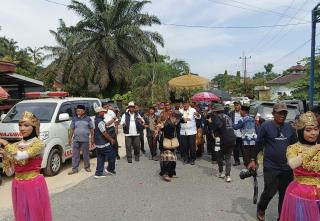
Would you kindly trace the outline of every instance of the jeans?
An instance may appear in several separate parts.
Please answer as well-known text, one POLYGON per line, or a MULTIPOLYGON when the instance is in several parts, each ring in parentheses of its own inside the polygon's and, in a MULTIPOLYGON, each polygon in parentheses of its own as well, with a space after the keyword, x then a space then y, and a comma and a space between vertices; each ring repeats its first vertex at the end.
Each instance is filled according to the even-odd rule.
POLYGON ((98 176, 104 175, 103 174, 105 162, 105 161, 109 161, 108 162, 107 170, 113 172, 115 169, 115 161, 116 155, 115 150, 110 144, 109 146, 102 148, 96 148, 97 152, 97 163, 95 175, 98 176))
POLYGON ((82 151, 84 163, 84 168, 90 168, 90 164, 89 149, 89 142, 84 142, 74 141, 72 149, 72 169, 74 170, 78 170, 79 165, 80 161, 80 148, 82 148, 82 151))
POLYGON ((140 154, 140 141, 139 136, 125 136, 125 140, 126 150, 127 159, 130 160, 132 159, 132 146, 134 150, 134 154, 136 158, 139 158, 140 154))
POLYGON ((196 135, 180 135, 181 147, 182 145, 181 155, 184 161, 195 161, 196 159, 196 135))
POLYGON ((263 169, 264 175, 264 189, 260 197, 260 199, 257 206, 257 209, 261 211, 265 211, 267 208, 269 203, 277 192, 279 193, 278 208, 278 213, 280 218, 280 216, 283 200, 285 195, 286 189, 289 184, 293 179, 293 174, 292 170, 285 171, 277 170, 269 168, 265 168, 263 169))
POLYGON ((240 163, 240 150, 242 153, 243 156, 242 138, 238 137, 237 137, 236 139, 236 143, 233 150, 234 161, 237 163, 240 163))
POLYGON ((219 173, 222 173, 223 171, 223 162, 225 156, 226 165, 225 172, 226 177, 227 176, 230 176, 231 168, 231 161, 232 147, 225 147, 221 145, 221 147, 220 151, 217 152, 217 159, 218 163, 219 173))

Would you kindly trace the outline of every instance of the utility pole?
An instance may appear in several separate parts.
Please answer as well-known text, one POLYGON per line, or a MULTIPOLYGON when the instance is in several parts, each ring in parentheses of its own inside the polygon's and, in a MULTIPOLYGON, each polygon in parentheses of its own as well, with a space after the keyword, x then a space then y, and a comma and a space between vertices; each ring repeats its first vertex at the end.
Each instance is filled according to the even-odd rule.
POLYGON ((319 8, 320 4, 319 2, 314 9, 312 11, 312 28, 311 47, 311 52, 310 71, 310 78, 309 97, 309 106, 310 110, 313 106, 314 94, 314 72, 315 66, 314 68, 315 60, 315 49, 316 39, 315 41, 316 33, 316 25, 319 21, 320 23, 320 12, 319 8))
POLYGON ((243 69, 244 77, 244 83, 245 93, 247 96, 247 59, 251 59, 251 56, 247 57, 243 51, 243 53, 242 57, 239 58, 243 60, 243 63, 244 67, 243 65, 244 71, 243 69))

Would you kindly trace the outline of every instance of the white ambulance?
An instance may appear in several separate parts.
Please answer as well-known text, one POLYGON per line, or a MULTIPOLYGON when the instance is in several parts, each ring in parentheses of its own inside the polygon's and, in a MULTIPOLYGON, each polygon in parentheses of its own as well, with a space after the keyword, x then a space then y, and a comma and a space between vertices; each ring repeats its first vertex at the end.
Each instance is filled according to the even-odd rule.
POLYGON ((43 156, 42 166, 44 174, 48 176, 53 176, 59 173, 61 167, 65 160, 72 157, 72 150, 69 144, 69 135, 71 120, 74 115, 75 117, 75 109, 77 105, 84 105, 86 108, 86 112, 93 120, 94 112, 94 108, 97 106, 101 106, 101 101, 96 98, 90 98, 60 97, 63 93, 48 92, 36 93, 32 92, 25 95, 33 98, 45 96, 49 96, 51 98, 25 100, 18 103, 5 115, 1 115, 0 130, 0 138, 6 139, 10 142, 16 142, 22 138, 19 132, 18 122, 24 112, 29 111, 33 113, 40 121, 40 139, 42 139, 45 145, 43 156))

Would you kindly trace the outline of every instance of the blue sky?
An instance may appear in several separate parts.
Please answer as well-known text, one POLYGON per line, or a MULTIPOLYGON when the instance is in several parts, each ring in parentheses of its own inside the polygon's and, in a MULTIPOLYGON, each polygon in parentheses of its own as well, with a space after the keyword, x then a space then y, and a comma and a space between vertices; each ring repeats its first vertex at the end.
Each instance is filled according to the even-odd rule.
MULTIPOLYGON (((246 56, 251 56, 247 63, 248 74, 252 74, 264 70, 263 65, 267 63, 275 64, 274 71, 281 72, 293 65, 299 60, 310 55, 310 42, 293 53, 289 53, 311 38, 311 23, 302 25, 255 29, 218 29, 181 27, 164 25, 147 28, 163 34, 165 42, 165 48, 159 48, 160 53, 187 61, 190 65, 191 71, 211 79, 217 74, 222 73, 227 69, 230 74, 235 74, 237 70, 243 71, 242 61, 239 57, 245 52, 246 56)), ((315 0, 153 0, 144 10, 159 17, 163 24, 176 24, 196 26, 253 26, 303 23, 311 20, 311 9, 319 2, 315 0)), ((20 47, 40 47, 44 45, 55 45, 55 41, 49 32, 50 28, 54 30, 58 27, 58 19, 62 18, 68 25, 76 23, 78 18, 73 12, 60 5, 50 3, 44 0, 2 0, 0 10, 0 35, 15 39, 20 47)), ((69 4, 70 0, 54 0, 63 4, 69 4)))

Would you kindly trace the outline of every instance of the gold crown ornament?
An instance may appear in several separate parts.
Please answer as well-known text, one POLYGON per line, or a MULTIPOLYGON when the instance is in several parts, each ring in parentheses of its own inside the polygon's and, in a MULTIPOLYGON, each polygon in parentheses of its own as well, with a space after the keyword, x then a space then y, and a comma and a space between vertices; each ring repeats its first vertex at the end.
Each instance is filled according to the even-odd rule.
POLYGON ((302 129, 306 127, 307 126, 319 126, 316 116, 311 112, 309 111, 305 113, 300 115, 298 119, 293 123, 294 128, 298 129, 302 129))
POLYGON ((29 112, 25 111, 27 112, 24 112, 20 120, 19 119, 19 123, 26 122, 30 124, 31 126, 35 127, 36 131, 36 134, 39 135, 40 126, 40 122, 36 116, 35 118, 35 115, 33 113, 29 112))

